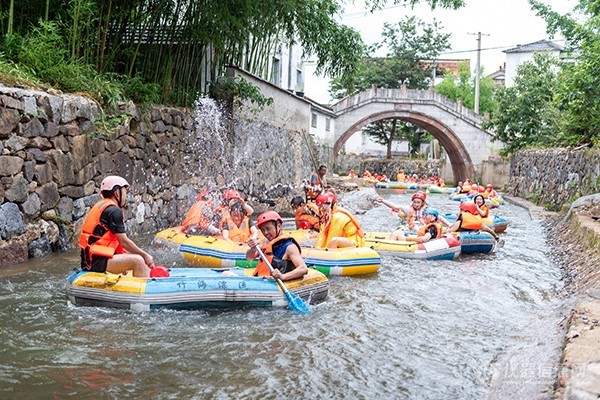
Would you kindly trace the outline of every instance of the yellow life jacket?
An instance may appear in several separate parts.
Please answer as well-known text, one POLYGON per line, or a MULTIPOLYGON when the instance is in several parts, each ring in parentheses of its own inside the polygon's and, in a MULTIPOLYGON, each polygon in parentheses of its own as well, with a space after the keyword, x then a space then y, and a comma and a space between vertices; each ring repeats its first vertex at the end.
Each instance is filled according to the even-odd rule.
POLYGON ((333 209, 330 220, 323 226, 322 226, 316 246, 318 248, 326 248, 329 246, 330 242, 333 237, 345 237, 353 241, 358 248, 364 246, 364 234, 357 219, 348 211, 336 205, 333 209), (336 218, 336 214, 343 214, 348 218, 336 218))

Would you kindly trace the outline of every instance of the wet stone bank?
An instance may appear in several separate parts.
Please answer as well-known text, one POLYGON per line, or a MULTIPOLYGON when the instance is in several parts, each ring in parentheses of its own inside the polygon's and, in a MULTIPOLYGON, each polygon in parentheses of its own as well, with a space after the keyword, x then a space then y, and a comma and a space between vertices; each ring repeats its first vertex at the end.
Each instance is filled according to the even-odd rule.
POLYGON ((155 106, 143 111, 130 104, 121 106, 117 121, 104 121, 97 104, 82 96, 53 93, 0 86, 0 266, 23 261, 29 257, 43 256, 51 251, 69 249, 71 237, 80 227, 88 210, 98 199, 99 184, 104 176, 114 174, 124 176, 132 185, 128 195, 129 204, 125 211, 126 225, 130 234, 153 233, 160 229, 179 224, 200 188, 212 189, 234 187, 245 195, 263 198, 275 195, 290 198, 297 193, 294 185, 311 172, 311 164, 303 148, 310 142, 289 130, 272 128, 255 122, 223 118, 220 111, 210 99, 199 99, 196 109, 155 106), (291 182, 289 186, 281 187, 279 182, 291 182))

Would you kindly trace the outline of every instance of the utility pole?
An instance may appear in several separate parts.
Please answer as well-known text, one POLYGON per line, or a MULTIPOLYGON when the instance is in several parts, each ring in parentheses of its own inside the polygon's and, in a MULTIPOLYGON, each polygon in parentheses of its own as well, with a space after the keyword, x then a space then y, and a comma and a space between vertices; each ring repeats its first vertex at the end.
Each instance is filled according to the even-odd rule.
POLYGON ((480 32, 476 33, 469 33, 469 35, 477 35, 477 43, 478 41, 477 50, 476 73, 475 89, 474 112, 478 114, 479 112, 480 88, 480 65, 481 43, 481 35, 487 36, 491 36, 488 34, 483 34, 480 32))

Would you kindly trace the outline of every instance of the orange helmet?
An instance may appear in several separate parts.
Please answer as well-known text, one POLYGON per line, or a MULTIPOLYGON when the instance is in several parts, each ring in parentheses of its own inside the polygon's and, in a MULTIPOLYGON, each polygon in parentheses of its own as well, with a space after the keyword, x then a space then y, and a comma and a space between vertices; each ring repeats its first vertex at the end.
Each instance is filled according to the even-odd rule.
POLYGON ((282 224, 283 224, 283 220, 279 214, 275 211, 269 210, 259 215, 257 219, 257 225, 260 229, 260 226, 267 222, 272 221, 278 222, 282 224))
POLYGON ((241 199, 241 196, 239 192, 233 189, 228 189, 223 192, 223 200, 227 200, 237 198, 237 199, 241 199))
POLYGON ((414 200, 418 198, 424 202, 426 201, 426 193, 422 191, 418 191, 412 195, 411 200, 414 200))

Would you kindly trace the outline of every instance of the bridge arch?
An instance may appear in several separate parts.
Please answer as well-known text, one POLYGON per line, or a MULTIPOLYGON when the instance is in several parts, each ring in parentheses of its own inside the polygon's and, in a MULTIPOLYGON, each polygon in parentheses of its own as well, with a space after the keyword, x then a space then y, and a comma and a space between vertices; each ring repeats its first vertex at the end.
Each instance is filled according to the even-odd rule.
POLYGON ((472 179, 475 175, 475 170, 473 162, 465 146, 456 133, 450 127, 439 120, 431 116, 424 113, 408 109, 395 109, 374 113, 362 118, 350 126, 335 142, 333 151, 335 158, 347 140, 358 131, 367 125, 381 120, 390 119, 398 119, 409 122, 419 127, 433 135, 440 143, 444 148, 447 153, 450 160, 455 181, 464 180, 468 178, 472 179))

